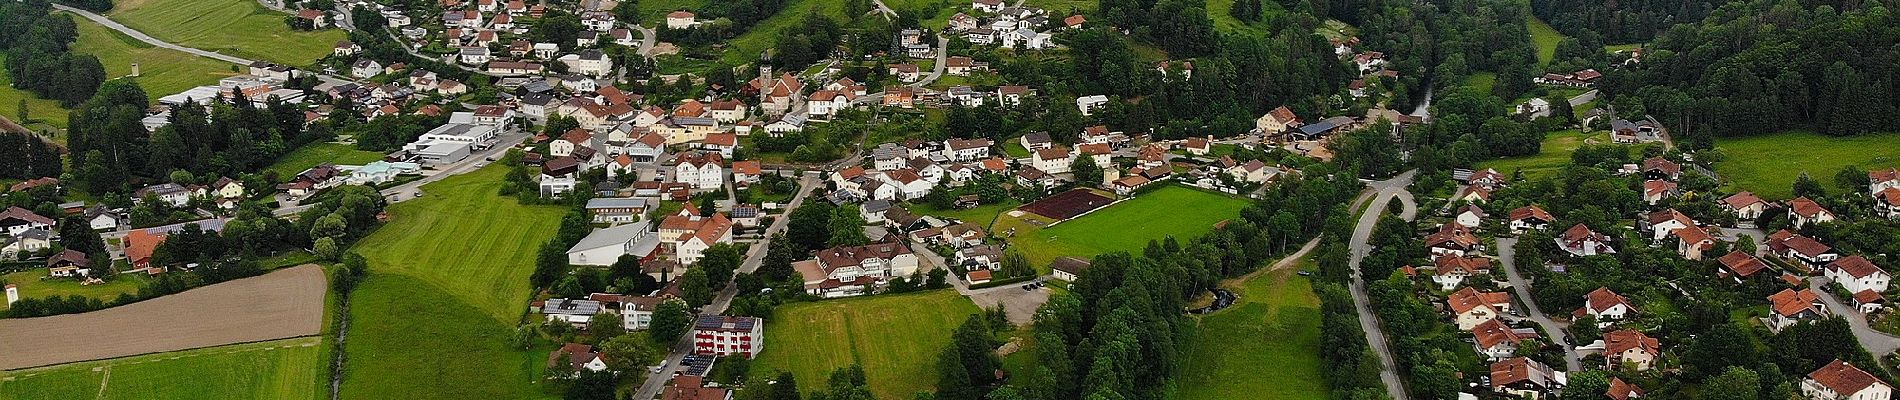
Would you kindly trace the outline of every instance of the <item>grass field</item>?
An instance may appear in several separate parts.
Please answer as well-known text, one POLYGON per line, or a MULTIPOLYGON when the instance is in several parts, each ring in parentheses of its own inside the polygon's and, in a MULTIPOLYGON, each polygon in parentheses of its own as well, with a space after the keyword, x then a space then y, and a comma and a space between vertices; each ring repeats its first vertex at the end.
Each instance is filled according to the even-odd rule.
MULTIPOLYGON (((103 284, 81 285, 78 281, 69 279, 41 280, 49 274, 45 268, 37 268, 1 275, 0 280, 17 285, 22 298, 42 298, 52 296, 78 295, 111 303, 119 294, 136 294, 143 279, 135 275, 124 275, 115 277, 103 284)), ((0 304, 0 310, 8 309, 8 305, 0 304)))
POLYGON ((664 25, 665 15, 674 11, 685 10, 696 12, 706 4, 706 0, 646 0, 637 2, 637 6, 640 11, 641 21, 646 27, 658 27, 664 25))
POLYGON ((275 172, 279 178, 287 178, 299 173, 304 170, 327 162, 342 165, 360 165, 380 160, 383 155, 375 152, 360 150, 351 145, 332 143, 311 143, 292 151, 279 159, 276 163, 269 167, 267 171, 275 172))
POLYGON ((1571 163, 1571 154, 1588 141, 1594 139, 1594 143, 1601 144, 1608 142, 1607 132, 1584 133, 1575 129, 1551 132, 1547 135, 1542 143, 1541 150, 1537 155, 1484 161, 1476 163, 1476 168, 1492 168, 1507 174, 1520 169, 1529 177, 1534 177, 1554 174, 1571 163))
POLYGON ((1330 399, 1325 378, 1330 372, 1323 365, 1318 352, 1320 345, 1320 317, 1319 302, 1308 279, 1294 274, 1296 269, 1311 269, 1311 262, 1304 260, 1292 268, 1262 274, 1246 281, 1223 283, 1239 295, 1238 303, 1231 308, 1200 318, 1196 337, 1187 356, 1196 366, 1185 369, 1176 400, 1209 399, 1330 399))
POLYGON ((811 13, 822 13, 838 20, 846 20, 843 10, 844 1, 826 0, 790 0, 778 13, 748 28, 746 32, 731 40, 722 60, 725 64, 736 65, 757 61, 761 52, 774 45, 782 30, 799 24, 811 13))
POLYGON ((1547 65, 1553 60, 1557 45, 1565 37, 1544 21, 1534 16, 1527 14, 1525 18, 1527 27, 1537 51, 1536 55, 1540 65, 1547 65))
POLYGON ((1118 251, 1140 252, 1150 240, 1162 240, 1170 235, 1183 242, 1205 234, 1218 222, 1236 217, 1249 204, 1248 200, 1182 186, 1170 185, 1046 229, 1030 223, 1022 218, 1003 215, 990 230, 1002 236, 1011 228, 1017 230, 1009 242, 1020 250, 1040 269, 1057 257, 1068 256, 1087 258, 1103 253, 1118 251))
POLYGON ((1217 30, 1223 33, 1239 33, 1251 35, 1263 35, 1269 33, 1273 27, 1264 22, 1286 12, 1279 3, 1270 1, 1261 3, 1263 17, 1260 22, 1247 22, 1239 20, 1229 13, 1236 0, 1209 0, 1206 7, 1208 16, 1212 19, 1217 30))
MULTIPOLYGON (((12 87, 12 79, 4 68, 0 68, 0 110, 4 110, 3 116, 8 119, 26 126, 30 129, 43 129, 43 127, 36 127, 24 121, 18 121, 18 105, 23 99, 27 102, 28 117, 36 121, 41 121, 53 127, 62 128, 67 126, 68 110, 61 107, 58 101, 42 99, 30 92, 12 87)), ((0 53, 0 63, 5 62, 5 55, 0 53)))
POLYGON ((1497 77, 1495 73, 1491 72, 1477 72, 1469 75, 1464 82, 1465 86, 1473 88, 1477 93, 1487 95, 1491 94, 1493 88, 1497 82, 1497 77))
POLYGON ((266 9, 254 0, 126 0, 117 2, 107 15, 114 20, 159 39, 176 44, 252 59, 261 59, 294 66, 304 66, 330 54, 336 42, 347 38, 343 30, 335 29, 307 32, 290 30, 284 22, 285 14, 266 9))
POLYGON ((1716 164, 1716 173, 1722 177, 1724 186, 1728 190, 1749 190, 1766 199, 1786 199, 1792 197, 1791 184, 1804 172, 1831 188, 1834 174, 1847 165, 1856 165, 1863 169, 1883 168, 1900 166, 1900 133, 1884 133, 1850 137, 1832 137, 1805 131, 1792 131, 1780 133, 1739 138, 1722 138, 1716 140, 1716 147, 1727 155, 1727 160, 1716 164))
POLYGON ((977 224, 986 228, 1002 214, 1017 207, 1020 203, 1012 199, 1001 203, 989 204, 968 209, 956 210, 939 210, 927 205, 914 206, 909 210, 918 215, 926 215, 957 219, 967 223, 977 224))
POLYGON ((244 398, 317 400, 324 380, 323 340, 315 336, 246 344, 233 345, 99 361, 76 363, 0 373, 0 398, 17 399, 235 399, 244 398))
MULTIPOLYGON (((1066 17, 1072 10, 1078 12, 1086 14, 1091 13, 1098 7, 1100 1, 1090 0, 1025 0, 1024 5, 1042 8, 1060 17, 1066 17)), ((1225 8, 1221 8, 1221 13, 1225 14, 1225 8)))
POLYGON ((1639 48, 1644 44, 1640 43, 1632 43, 1630 44, 1604 45, 1605 52, 1611 52, 1611 53, 1639 48))
POLYGON ((219 79, 233 75, 230 64, 173 50, 155 47, 85 19, 78 19, 79 38, 73 46, 75 52, 94 55, 99 58, 109 77, 128 76, 131 72, 131 63, 140 63, 140 77, 135 79, 151 98, 177 93, 193 87, 217 84, 219 79))
POLYGON ((791 371, 803 387, 821 387, 832 370, 857 363, 863 365, 872 390, 879 399, 910 399, 916 391, 933 390, 938 375, 935 367, 938 353, 948 344, 951 332, 966 319, 980 310, 966 298, 949 289, 928 292, 792 304, 779 307, 766 324, 767 346, 750 369, 756 377, 774 371, 791 371))
POLYGON ((352 249, 368 258, 373 272, 357 291, 351 308, 352 331, 346 350, 352 355, 344 379, 344 399, 403 397, 429 399, 503 398, 543 398, 536 383, 546 351, 524 351, 508 346, 509 338, 527 305, 531 290, 528 280, 536 250, 555 230, 563 211, 559 206, 525 206, 496 195, 506 169, 492 166, 424 186, 425 198, 391 205, 388 210, 393 219, 352 249), (428 360, 428 368, 417 368, 419 360, 428 360))

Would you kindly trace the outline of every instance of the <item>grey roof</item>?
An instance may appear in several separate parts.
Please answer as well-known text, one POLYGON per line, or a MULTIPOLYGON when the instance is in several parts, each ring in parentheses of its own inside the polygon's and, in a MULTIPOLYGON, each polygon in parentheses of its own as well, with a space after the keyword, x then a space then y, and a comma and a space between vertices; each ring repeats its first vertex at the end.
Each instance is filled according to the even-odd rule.
POLYGON ((702 315, 697 320, 695 324, 695 330, 734 331, 750 331, 759 319, 752 317, 738 317, 715 315, 702 315))
POLYGON ((637 237, 654 235, 646 235, 649 231, 649 224, 648 220, 596 230, 591 233, 569 249, 568 253, 610 246, 623 245, 637 237))
POLYGON ((218 219, 214 218, 181 223, 149 228, 144 228, 147 234, 161 235, 175 233, 181 230, 187 225, 196 224, 201 230, 215 232, 221 232, 225 225, 228 219, 218 219))
POLYGON ((585 207, 589 209, 602 208, 643 208, 648 207, 648 201, 643 198, 593 198, 588 201, 585 207))
POLYGON ((573 299, 555 298, 546 300, 542 309, 543 314, 566 315, 593 315, 599 313, 601 306, 600 302, 589 300, 573 299))
POLYGON ((874 200, 866 202, 861 207, 861 211, 869 213, 881 213, 891 208, 892 206, 891 202, 879 199, 881 200, 874 200))
POLYGON ((908 155, 908 150, 902 147, 892 143, 883 143, 873 149, 874 158, 879 160, 896 158, 901 158, 908 155))

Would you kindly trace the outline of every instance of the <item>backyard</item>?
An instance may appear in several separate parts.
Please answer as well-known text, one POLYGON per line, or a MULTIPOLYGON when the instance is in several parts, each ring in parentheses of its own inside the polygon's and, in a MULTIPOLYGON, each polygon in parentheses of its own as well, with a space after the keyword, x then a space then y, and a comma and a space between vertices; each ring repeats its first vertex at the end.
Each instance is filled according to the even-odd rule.
POLYGON ((1214 224, 1236 217, 1250 202, 1245 199, 1178 185, 1169 185, 1048 228, 1030 221, 1034 214, 1011 216, 1007 212, 990 228, 993 234, 1009 238, 1014 248, 1023 252, 1037 268, 1044 268, 1057 257, 1068 256, 1087 258, 1103 253, 1119 251, 1138 252, 1151 240, 1160 240, 1171 236, 1183 242, 1198 237, 1212 229, 1214 224), (1008 232, 1015 229, 1013 236, 1008 232))
MULTIPOLYGON (((41 280, 49 274, 45 268, 36 268, 0 275, 0 280, 17 285, 22 298, 41 298, 55 296, 63 297, 73 295, 97 299, 110 303, 121 294, 136 294, 144 279, 136 275, 119 275, 102 284, 83 285, 75 279, 59 279, 41 280)), ((6 310, 10 305, 0 304, 0 310, 6 310)))
POLYGON ((284 22, 285 14, 267 9, 253 0, 123 0, 117 2, 107 15, 114 20, 159 39, 184 46, 198 48, 250 59, 259 59, 295 66, 303 66, 331 54, 334 44, 347 36, 340 28, 307 32, 291 30, 284 22))
POLYGON ((356 149, 353 145, 333 143, 311 143, 296 149, 285 155, 267 169, 281 179, 286 179, 312 167, 325 163, 331 163, 341 165, 361 165, 382 159, 383 154, 356 149))
POLYGON ((1309 259, 1290 268, 1259 274, 1247 280, 1223 282, 1223 286, 1235 291, 1240 299, 1233 307, 1202 318, 1187 359, 1196 360, 1196 367, 1185 369, 1176 398, 1183 400, 1202 399, 1329 399, 1326 377, 1329 373, 1320 358, 1320 317, 1319 302, 1308 279, 1294 274, 1295 270, 1313 268, 1309 259))
POLYGON ((497 195, 506 167, 493 166, 423 186, 427 197, 389 206, 392 221, 361 241, 353 250, 368 258, 372 273, 355 293, 352 303, 352 332, 346 350, 354 354, 345 373, 343 398, 537 398, 546 396, 537 384, 547 351, 526 351, 510 343, 532 292, 528 279, 538 247, 554 232, 564 210, 557 206, 525 206, 497 195), (428 360, 429 368, 415 368, 418 360, 428 360))
POLYGON ((935 387, 937 354, 948 344, 952 331, 972 314, 981 312, 968 299, 949 289, 928 292, 799 303, 779 307, 766 322, 767 346, 751 368, 754 376, 777 371, 791 371, 803 387, 820 387, 834 369, 861 363, 876 397, 882 399, 903 399, 935 387))
POLYGON ((1732 191, 1748 190, 1768 200, 1792 198, 1792 183, 1804 172, 1831 187, 1832 178, 1843 166, 1854 165, 1867 170, 1900 166, 1900 141, 1900 133, 1880 133, 1849 137, 1832 137, 1806 131, 1789 131, 1780 133, 1736 138, 1717 138, 1715 147, 1729 157, 1726 161, 1716 163, 1715 170, 1722 178, 1725 189, 1732 191))
POLYGON ((316 400, 325 387, 323 368, 326 348, 321 337, 304 337, 289 339, 214 347, 106 360, 66 364, 0 373, 0 398, 23 399, 296 399, 316 400))

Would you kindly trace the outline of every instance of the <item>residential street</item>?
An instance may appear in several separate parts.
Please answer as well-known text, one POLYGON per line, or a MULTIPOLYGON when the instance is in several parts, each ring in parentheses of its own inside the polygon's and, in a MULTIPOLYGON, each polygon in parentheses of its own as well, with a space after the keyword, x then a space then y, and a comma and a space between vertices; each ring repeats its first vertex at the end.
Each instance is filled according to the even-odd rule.
POLYGON ((1359 267, 1362 260, 1372 250, 1369 241, 1370 235, 1387 207, 1387 203, 1397 197, 1404 206, 1400 217, 1409 220, 1415 217, 1417 209, 1411 195, 1405 188, 1410 185, 1417 173, 1413 169, 1389 180, 1369 182, 1366 191, 1374 194, 1356 228, 1350 243, 1351 249, 1350 266, 1354 272, 1350 288, 1362 329, 1366 334, 1369 345, 1379 359, 1381 367, 1380 376, 1393 400, 1408 400, 1408 395, 1396 370, 1396 365, 1388 343, 1377 316, 1370 308, 1364 277, 1360 275, 1359 267))
POLYGON ((1574 346, 1569 342, 1563 325, 1559 325, 1547 317, 1530 293, 1531 283, 1523 278, 1516 268, 1514 262, 1514 249, 1516 238, 1496 237, 1497 247, 1496 251, 1511 286, 1519 299, 1524 305, 1530 319, 1541 326, 1553 343, 1563 348, 1567 371, 1582 371, 1583 367, 1574 346))
MULTIPOLYGON (((649 374, 636 393, 634 399, 652 399, 664 388, 670 377, 679 372, 682 359, 693 351, 693 342, 690 330, 680 338, 671 351, 665 358, 665 368, 649 374)), ((751 273, 759 267, 774 235, 783 232, 788 224, 789 218, 780 217, 775 219, 772 225, 768 227, 764 237, 749 249, 743 262, 739 268, 737 273, 751 273)), ((817 172, 813 171, 805 173, 801 180, 799 191, 783 210, 781 215, 787 216, 804 202, 820 183, 817 172)), ((699 315, 721 315, 737 293, 735 288, 729 287, 717 295, 711 303, 703 307, 699 315)))
POLYGON ((1828 308, 1830 313, 1843 316, 1850 324, 1852 332, 1863 347, 1877 359, 1882 358, 1900 348, 1900 338, 1876 330, 1870 327, 1864 315, 1835 297, 1833 293, 1824 287, 1831 282, 1828 278, 1816 276, 1808 279, 1809 286, 1821 298, 1828 308))
POLYGON ((910 84, 913 87, 922 87, 933 82, 941 77, 946 70, 947 58, 947 47, 949 43, 949 39, 939 35, 936 47, 936 57, 934 67, 932 72, 917 82, 910 84))

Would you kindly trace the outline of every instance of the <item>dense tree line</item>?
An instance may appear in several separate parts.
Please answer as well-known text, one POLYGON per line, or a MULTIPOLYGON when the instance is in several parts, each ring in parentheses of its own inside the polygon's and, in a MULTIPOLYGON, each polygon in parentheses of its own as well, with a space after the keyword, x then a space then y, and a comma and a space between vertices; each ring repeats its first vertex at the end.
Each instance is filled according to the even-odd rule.
POLYGON ((106 78, 105 70, 97 58, 89 55, 71 53, 69 45, 77 39, 76 23, 67 15, 50 15, 51 3, 45 0, 0 3, 0 48, 5 54, 5 67, 14 88, 27 90, 42 98, 57 100, 65 107, 71 107, 90 98, 106 78))
POLYGON ((1172 55, 1183 58, 1200 57, 1217 53, 1221 41, 1206 10, 1208 3, 1204 0, 1100 0, 1097 11, 1108 24, 1130 30, 1134 35, 1157 44, 1172 55))
POLYGON ((58 0, 57 3, 94 12, 103 12, 111 10, 114 4, 109 0, 58 0))
POLYGON ((1655 35, 1678 23, 1691 23, 1700 20, 1725 2, 1704 0, 1669 2, 1645 1, 1615 2, 1571 0, 1536 0, 1531 2, 1531 6, 1536 15, 1564 34, 1576 37, 1591 37, 1614 43, 1633 43, 1646 42, 1655 35))
POLYGON ((165 181, 178 170, 194 176, 239 176, 261 170, 297 146, 320 138, 307 135, 303 127, 303 113, 296 105, 272 99, 261 105, 240 97, 231 100, 205 99, 207 106, 192 102, 173 108, 167 125, 149 133, 141 122, 149 98, 136 82, 128 79, 117 79, 103 85, 98 95, 73 110, 68 140, 78 186, 92 193, 124 193, 134 188, 135 181, 165 181))
POLYGON ((0 132, 0 159, 9 160, 5 163, 0 163, 0 179, 17 180, 33 179, 43 177, 58 177, 63 171, 61 155, 57 147, 38 136, 30 133, 0 132))

